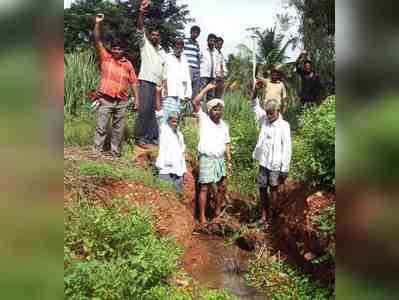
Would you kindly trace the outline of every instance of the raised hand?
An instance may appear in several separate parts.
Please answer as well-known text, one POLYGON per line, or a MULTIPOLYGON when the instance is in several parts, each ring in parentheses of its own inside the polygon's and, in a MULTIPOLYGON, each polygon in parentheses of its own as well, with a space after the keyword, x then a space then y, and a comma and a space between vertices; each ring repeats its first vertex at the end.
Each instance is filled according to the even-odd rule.
POLYGON ((95 22, 97 23, 101 23, 104 19, 105 18, 104 14, 100 13, 96 15, 95 22))
POLYGON ((217 85, 213 83, 208 83, 206 87, 204 88, 208 91, 216 89, 217 85))
POLYGON ((140 6, 140 10, 141 12, 145 12, 147 11, 150 4, 150 1, 148 0, 142 0, 140 6))

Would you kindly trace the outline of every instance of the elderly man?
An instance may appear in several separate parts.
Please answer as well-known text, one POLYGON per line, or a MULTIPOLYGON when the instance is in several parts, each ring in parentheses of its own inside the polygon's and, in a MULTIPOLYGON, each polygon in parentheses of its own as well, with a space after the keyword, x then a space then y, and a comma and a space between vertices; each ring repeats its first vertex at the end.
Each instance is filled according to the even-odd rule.
POLYGON ((218 216, 224 203, 227 186, 226 181, 227 174, 231 172, 231 163, 230 142, 229 127, 222 119, 224 103, 221 99, 215 98, 207 102, 208 115, 201 108, 201 99, 210 91, 215 91, 216 84, 209 83, 194 99, 194 111, 198 114, 199 122, 199 143, 198 147, 199 159, 199 181, 200 185, 199 206, 199 219, 201 226, 206 224, 205 210, 208 192, 212 189, 213 184, 217 185, 215 216, 218 216))

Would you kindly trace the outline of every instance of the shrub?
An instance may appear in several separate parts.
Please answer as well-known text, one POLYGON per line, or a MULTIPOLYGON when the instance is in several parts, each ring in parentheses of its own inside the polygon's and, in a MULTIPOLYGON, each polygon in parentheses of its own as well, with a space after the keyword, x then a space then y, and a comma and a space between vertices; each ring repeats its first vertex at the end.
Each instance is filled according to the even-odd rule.
POLYGON ((321 214, 313 219, 313 223, 317 226, 321 233, 328 234, 334 234, 336 229, 336 217, 335 219, 336 213, 336 207, 335 202, 334 202, 326 208, 326 210, 321 214))
POLYGON ((319 283, 311 281, 307 276, 301 275, 299 271, 292 267, 282 260, 278 259, 273 261, 269 260, 257 260, 255 259, 250 261, 246 278, 249 281, 250 285, 262 290, 266 294, 268 299, 277 300, 295 299, 300 300, 323 300, 332 299, 332 288, 320 285, 319 283))
POLYGON ((314 186, 322 186, 330 188, 335 187, 335 96, 331 96, 324 101, 320 106, 311 107, 305 110, 299 120, 299 134, 293 139, 293 149, 292 172, 295 178, 314 186))
POLYGON ((65 296, 69 299, 154 299, 153 292, 159 293, 160 287, 169 288, 162 282, 177 271, 177 261, 181 251, 168 240, 158 238, 154 229, 154 220, 147 209, 140 209, 126 202, 114 200, 108 207, 93 206, 83 201, 65 208, 65 220, 64 257, 65 273, 64 278, 65 296))

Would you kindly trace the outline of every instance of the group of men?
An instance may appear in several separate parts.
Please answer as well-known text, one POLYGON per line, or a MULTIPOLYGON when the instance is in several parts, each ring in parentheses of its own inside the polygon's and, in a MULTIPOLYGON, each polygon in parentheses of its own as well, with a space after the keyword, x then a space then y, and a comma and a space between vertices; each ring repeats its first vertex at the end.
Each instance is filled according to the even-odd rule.
POLYGON ((223 39, 213 34, 209 34, 207 40, 207 47, 203 49, 197 40, 201 31, 198 26, 193 26, 190 31, 190 37, 185 39, 177 38, 174 43, 172 52, 167 54, 161 45, 161 38, 159 30, 152 28, 145 33, 144 18, 149 6, 149 0, 141 1, 137 25, 137 29, 140 48, 141 64, 138 78, 133 65, 124 55, 125 44, 116 38, 111 41, 111 50, 108 52, 103 45, 101 39, 101 24, 104 19, 104 15, 100 14, 96 16, 94 34, 95 44, 100 62, 101 76, 100 86, 97 92, 99 105, 99 115, 94 142, 96 150, 103 152, 108 123, 112 116, 111 137, 111 154, 119 157, 121 153, 121 145, 126 111, 128 106, 128 89, 130 84, 133 88, 134 94, 134 110, 138 111, 135 127, 135 141, 137 145, 144 147, 149 144, 157 145, 159 136, 158 128, 155 116, 156 86, 163 86, 162 105, 166 114, 181 112, 181 101, 187 101, 190 107, 195 96, 199 93, 200 89, 210 83, 216 83, 217 87, 215 91, 209 94, 205 101, 216 96, 220 98, 223 93, 226 68, 222 51, 223 39))
MULTIPOLYGON (((199 142, 198 146, 200 191, 199 200, 200 224, 206 224, 205 208, 208 194, 213 184, 217 184, 215 216, 219 215, 224 202, 227 175, 232 172, 229 128, 222 118, 225 104, 222 98, 226 68, 222 51, 223 39, 213 34, 208 35, 206 48, 202 50, 197 40, 201 29, 197 26, 193 26, 190 31, 190 37, 185 39, 176 38, 172 53, 167 54, 160 45, 161 39, 159 30, 151 29, 145 32, 144 18, 149 6, 149 0, 141 0, 137 28, 141 59, 140 71, 138 78, 133 65, 124 55, 125 44, 117 39, 112 39, 110 51, 106 50, 101 41, 101 24, 105 18, 103 14, 96 15, 94 33, 95 44, 100 62, 101 78, 98 94, 99 108, 95 139, 95 150, 102 151, 107 133, 107 126, 112 116, 111 153, 115 156, 120 156, 125 117, 128 105, 128 89, 130 84, 133 88, 134 98, 134 109, 138 112, 135 131, 136 144, 143 147, 148 144, 160 144, 156 165, 159 170, 160 179, 170 181, 181 191, 186 174, 184 137, 179 129, 178 123, 182 101, 191 102, 195 113, 199 120, 199 142)), ((260 163, 258 179, 262 205, 262 214, 261 223, 267 225, 270 199, 266 190, 270 186, 271 200, 275 201, 278 186, 287 178, 291 156, 290 125, 284 121, 280 112, 284 113, 287 94, 278 70, 272 70, 270 79, 257 80, 252 92, 251 102, 255 116, 263 125, 252 157, 260 163), (260 103, 257 91, 264 89, 264 104, 260 103)), ((321 85, 319 77, 312 71, 311 62, 303 51, 296 63, 296 70, 302 80, 302 89, 299 94, 302 106, 319 101, 321 85)))

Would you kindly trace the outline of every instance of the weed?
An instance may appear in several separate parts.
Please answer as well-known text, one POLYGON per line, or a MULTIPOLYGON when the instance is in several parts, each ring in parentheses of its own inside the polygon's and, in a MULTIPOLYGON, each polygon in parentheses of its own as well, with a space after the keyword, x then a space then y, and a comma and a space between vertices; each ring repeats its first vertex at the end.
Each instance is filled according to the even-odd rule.
POLYGON ((259 256, 250 261, 246 278, 251 285, 265 292, 268 298, 275 300, 291 299, 306 300, 319 300, 332 299, 332 288, 320 285, 318 282, 314 282, 291 266, 279 258, 268 256, 268 251, 265 257, 259 256))

